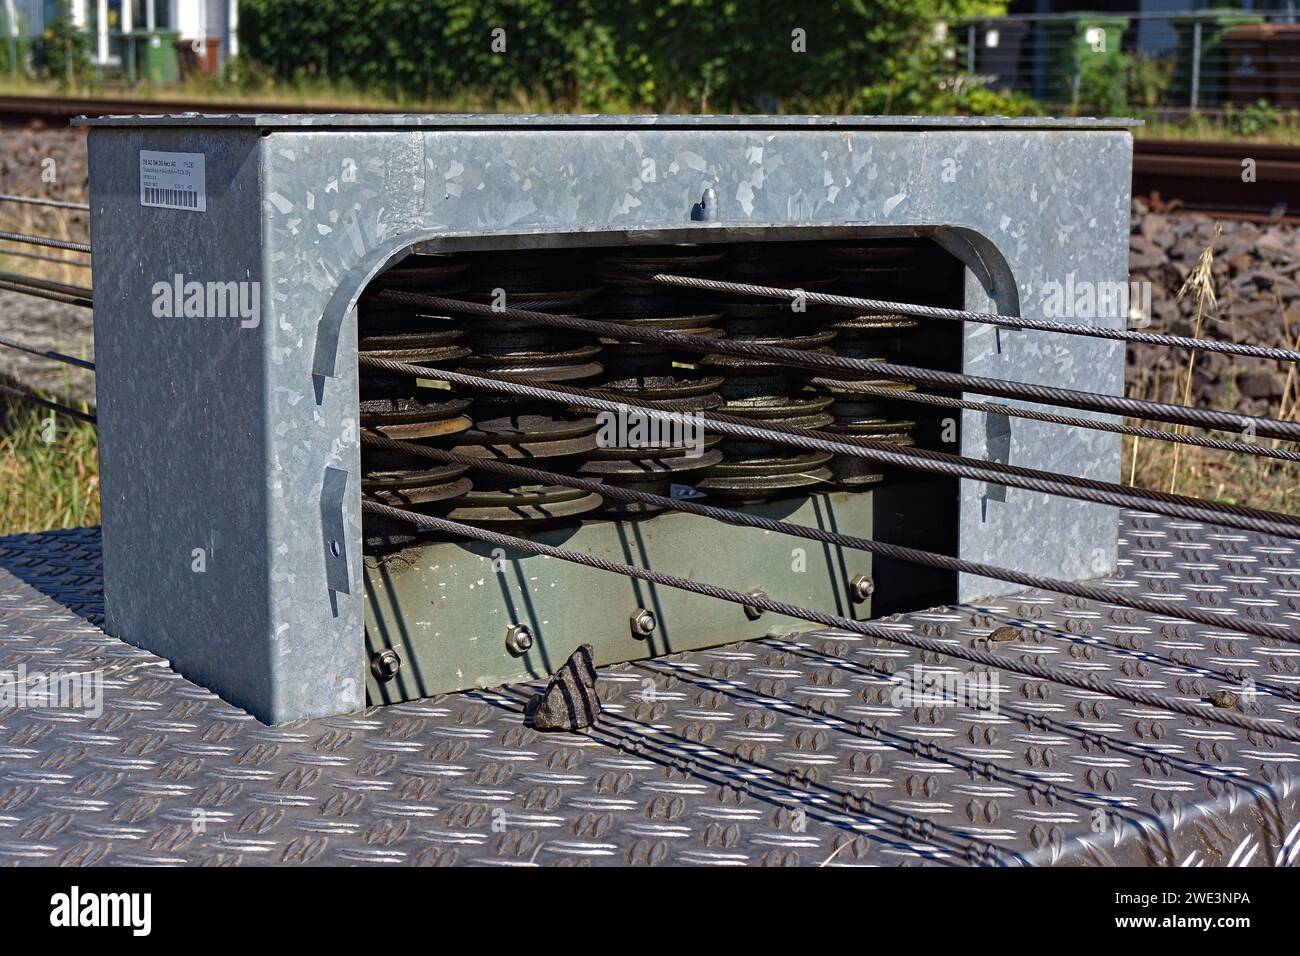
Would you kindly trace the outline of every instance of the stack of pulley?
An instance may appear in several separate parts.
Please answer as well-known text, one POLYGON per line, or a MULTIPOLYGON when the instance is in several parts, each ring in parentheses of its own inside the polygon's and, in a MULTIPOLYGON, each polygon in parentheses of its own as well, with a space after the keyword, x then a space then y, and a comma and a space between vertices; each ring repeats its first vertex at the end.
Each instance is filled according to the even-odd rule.
MULTIPOLYGON (((658 272, 885 298, 905 260, 865 246, 752 243, 589 250, 535 250, 410 257, 378 278, 359 305, 359 349, 363 354, 473 374, 506 375, 545 386, 573 387, 682 415, 671 421, 652 418, 631 404, 619 415, 582 410, 561 401, 538 401, 362 368, 361 426, 392 438, 662 495, 702 494, 736 504, 759 502, 777 496, 864 487, 881 480, 880 470, 861 460, 713 433, 696 413, 717 411, 761 426, 786 425, 906 443, 911 423, 879 398, 853 394, 855 383, 900 387, 856 372, 824 375, 758 358, 708 353, 565 330, 504 314, 414 306, 381 298, 384 290, 420 293, 491 307, 573 315, 645 329, 871 359, 891 358, 914 320, 894 315, 862 315, 808 305, 686 290, 650 281, 658 272)), ((540 484, 366 443, 362 448, 363 493, 387 504, 513 532, 586 515, 636 516, 658 510, 558 484, 540 484)), ((368 515, 366 537, 369 550, 403 546, 414 540, 410 526, 368 515)))
MULTIPOLYGON (((720 391, 726 401, 719 412, 745 419, 757 426, 786 425, 819 430, 832 423, 831 398, 807 388, 808 372, 767 360, 727 354, 707 356, 701 366, 724 377, 720 391)), ((831 455, 763 441, 729 437, 720 444, 725 460, 699 483, 699 489, 711 495, 743 503, 762 501, 783 492, 802 491, 806 493, 831 490, 831 455)), ((748 300, 731 296, 717 298, 726 339, 738 342, 828 353, 835 331, 811 327, 805 303, 748 300)), ((819 280, 798 247, 785 243, 756 243, 733 246, 727 259, 727 276, 731 281, 811 290, 826 283, 819 280)))
MULTIPOLYGON (((809 385, 832 398, 829 410, 835 421, 824 429, 833 434, 910 446, 915 423, 904 404, 879 397, 878 389, 903 392, 915 387, 864 373, 836 372, 811 376, 809 385), (864 394, 863 385, 874 391, 864 394)), ((831 287, 840 295, 895 301, 916 301, 902 298, 914 268, 915 253, 909 248, 845 244, 822 249, 831 287)), ((817 310, 815 314, 823 328, 834 333, 834 354, 841 357, 873 361, 896 360, 903 351, 907 334, 919 324, 915 318, 891 313, 863 314, 842 310, 817 310)), ((854 456, 836 456, 831 463, 835 486, 852 491, 883 482, 888 471, 872 461, 854 456)))
MULTIPOLYGON (((473 427, 450 438, 450 447, 463 454, 570 474, 596 449, 596 417, 550 401, 536 401, 482 391, 475 393, 471 413, 473 427)), ((471 354, 458 363, 462 372, 504 374, 547 385, 586 384, 602 374, 601 345, 590 336, 497 315, 487 316, 465 313, 458 318, 467 330, 471 354)), ((592 317, 598 288, 591 283, 588 256, 578 250, 505 252, 473 257, 465 300, 498 308, 592 317)), ((480 525, 514 527, 581 515, 599 508, 603 500, 599 495, 557 484, 540 484, 482 471, 475 473, 474 488, 455 501, 447 517, 480 525)))
MULTIPOLYGON (((716 435, 707 434, 697 413, 718 408, 724 402, 717 392, 723 378, 700 371, 698 354, 661 345, 609 338, 602 340, 605 371, 598 388, 620 399, 643 403, 680 414, 681 419, 670 421, 652 419, 631 406, 625 416, 603 419, 599 446, 581 469, 581 474, 632 489, 669 497, 674 485, 689 486, 723 460, 716 435)), ((604 286, 599 319, 641 329, 656 329, 705 339, 721 335, 716 326, 720 315, 703 308, 699 298, 652 284, 647 277, 656 272, 696 276, 708 274, 723 257, 723 252, 699 247, 677 246, 631 249, 603 257, 598 264, 598 277, 604 286)), ((652 505, 608 500, 608 511, 619 513, 647 513, 656 510, 652 505)))
MULTIPOLYGON (((392 439, 419 444, 432 444, 471 428, 470 399, 445 390, 419 387, 411 376, 363 369, 359 389, 361 427, 392 439)), ((358 305, 358 349, 361 354, 430 367, 451 367, 469 355, 464 329, 449 316, 368 296, 358 305)), ((404 452, 364 444, 362 450, 362 494, 386 504, 416 510, 465 495, 473 486, 466 466, 440 463, 404 452)), ((467 266, 445 256, 412 256, 382 276, 370 291, 430 292, 459 296, 467 266)), ((414 540, 410 525, 372 516, 366 521, 366 546, 404 544, 414 540)))

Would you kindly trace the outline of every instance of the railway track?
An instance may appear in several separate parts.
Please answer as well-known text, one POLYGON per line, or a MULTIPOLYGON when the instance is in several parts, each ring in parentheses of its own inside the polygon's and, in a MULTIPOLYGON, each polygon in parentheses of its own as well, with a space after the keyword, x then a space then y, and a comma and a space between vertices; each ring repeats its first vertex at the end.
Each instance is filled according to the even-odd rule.
MULTIPOLYGON (((1300 145, 1291 145, 1147 139, 1136 138, 1133 171, 1133 195, 1158 198, 1157 206, 1204 212, 1232 218, 1300 220, 1300 145)), ((403 112, 399 110, 373 107, 274 103, 110 98, 0 96, 0 123, 63 123, 78 115, 97 116, 117 113, 146 114, 196 112, 223 113, 242 112, 299 113, 325 110, 336 113, 403 112)))
POLYGON ((1300 222, 1300 146, 1271 144, 1142 139, 1135 140, 1133 169, 1133 192, 1135 196, 1159 196, 1164 203, 1176 203, 1183 209, 1208 212, 1235 218, 1284 218, 1300 222))
POLYGON ((120 114, 142 114, 149 115, 194 112, 219 113, 299 113, 318 112, 341 113, 399 113, 408 111, 371 106, 359 107, 313 104, 291 104, 282 102, 230 101, 202 101, 171 99, 0 96, 0 123, 65 122, 76 116, 98 116, 120 114))

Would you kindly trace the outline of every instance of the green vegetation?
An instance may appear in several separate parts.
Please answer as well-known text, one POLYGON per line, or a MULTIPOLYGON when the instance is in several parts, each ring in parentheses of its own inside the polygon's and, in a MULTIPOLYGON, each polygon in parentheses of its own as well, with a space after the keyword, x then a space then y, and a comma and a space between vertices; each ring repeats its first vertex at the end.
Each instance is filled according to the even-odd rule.
POLYGON ((1282 124, 1282 115, 1265 100, 1260 100, 1241 109, 1227 108, 1226 114, 1227 124, 1230 130, 1242 137, 1266 136, 1276 131, 1282 124))
POLYGON ((1160 139, 1214 140, 1230 139, 1235 142, 1268 142, 1284 144, 1300 144, 1300 111, 1294 110, 1281 111, 1266 105, 1267 112, 1259 112, 1259 107, 1248 107, 1241 111, 1230 107, 1219 113, 1196 114, 1174 122, 1156 117, 1145 117, 1142 111, 1134 111, 1137 117, 1145 119, 1147 124, 1134 130, 1136 136, 1160 139), (1261 123, 1260 116, 1266 117, 1261 123))
POLYGON ((1125 54, 1125 98, 1133 108, 1151 110, 1166 102, 1171 88, 1175 64, 1173 57, 1148 57, 1135 54, 1125 54))
POLYGON ((1122 20, 1099 14, 1055 25, 1053 65, 1060 77, 1044 105, 1023 94, 984 86, 964 72, 965 19, 1005 14, 1007 0, 831 0, 805 8, 778 0, 378 0, 361 6, 342 0, 245 0, 241 7, 241 52, 218 78, 190 77, 178 86, 137 85, 127 93, 118 77, 102 77, 86 65, 86 38, 57 19, 30 51, 36 76, 0 74, 0 90, 19 93, 68 92, 148 98, 292 105, 326 110, 343 107, 421 111, 904 114, 1024 116, 1060 113, 1134 116, 1150 124, 1139 136, 1300 142, 1300 114, 1267 105, 1214 107, 1170 121, 1169 103, 1179 82, 1174 57, 1155 58, 1120 52, 1122 20), (1100 54, 1087 27, 1106 33, 1100 54))
POLYGON ((87 526, 99 523, 97 439, 94 427, 58 413, 23 402, 0 399, 0 535, 65 527, 87 526))
POLYGON ((240 13, 242 55, 247 59, 241 83, 256 85, 266 79, 294 83, 326 78, 399 100, 466 100, 466 106, 526 101, 546 107, 608 111, 772 111, 779 103, 794 111, 815 107, 822 112, 917 112, 936 97, 949 42, 935 37, 939 18, 1003 13, 1006 3, 983 0, 829 0, 813 5, 792 5, 782 0, 719 3, 712 0, 377 0, 364 6, 342 0, 244 0, 240 13))

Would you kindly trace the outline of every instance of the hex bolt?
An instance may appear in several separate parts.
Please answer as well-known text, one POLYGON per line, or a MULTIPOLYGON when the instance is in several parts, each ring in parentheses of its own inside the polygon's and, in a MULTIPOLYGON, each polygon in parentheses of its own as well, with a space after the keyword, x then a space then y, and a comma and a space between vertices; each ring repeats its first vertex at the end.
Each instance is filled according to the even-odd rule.
POLYGON ((873 579, 867 575, 857 575, 850 580, 849 585, 849 590, 853 601, 860 603, 866 601, 874 592, 875 588, 873 579))
POLYGON ((533 636, 529 627, 524 624, 512 624, 506 630, 506 646, 510 653, 517 656, 525 654, 533 645, 533 636))
MULTIPOLYGON (((748 605, 744 605, 744 612, 747 618, 751 621, 756 621, 765 613, 763 609, 748 605)), ((768 595, 763 589, 756 589, 748 592, 749 596, 766 599, 768 595)))
POLYGON ((657 620, 654 613, 644 608, 638 608, 632 615, 630 620, 631 630, 634 637, 647 638, 654 632, 657 626, 657 620))
POLYGON ((377 680, 382 683, 390 681, 396 677, 402 665, 402 660, 396 651, 392 649, 385 649, 374 654, 371 659, 370 664, 372 673, 377 680))

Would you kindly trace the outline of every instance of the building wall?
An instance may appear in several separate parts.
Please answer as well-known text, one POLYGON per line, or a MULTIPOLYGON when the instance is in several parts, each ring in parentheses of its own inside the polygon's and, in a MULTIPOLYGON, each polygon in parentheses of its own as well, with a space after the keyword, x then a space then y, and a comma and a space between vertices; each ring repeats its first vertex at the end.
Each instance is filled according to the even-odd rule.
POLYGON ((231 45, 235 42, 233 25, 237 20, 238 0, 168 0, 171 14, 171 22, 183 39, 215 38, 218 42, 219 59, 224 64, 235 48, 231 45))
MULTIPOLYGON (((0 11, 8 12, 11 4, 19 26, 19 35, 31 37, 40 35, 44 28, 48 17, 53 15, 46 8, 51 6, 49 0, 0 0, 0 11)), ((6 34, 8 31, 8 22, 4 24, 6 34)))
MULTIPOLYGON (((235 33, 239 0, 154 0, 156 29, 176 30, 184 41, 216 37, 221 64, 238 51, 235 33)), ((19 35, 36 38, 57 19, 60 9, 59 0, 0 0, 0 35, 7 33, 8 22, 2 15, 12 6, 19 28, 19 35)), ((73 21, 93 34, 97 31, 98 0, 72 0, 70 5, 73 21)), ((119 11, 118 3, 131 2, 133 30, 145 30, 147 0, 113 0, 109 10, 119 11)), ((109 18, 115 32, 122 21, 115 11, 109 18)))

